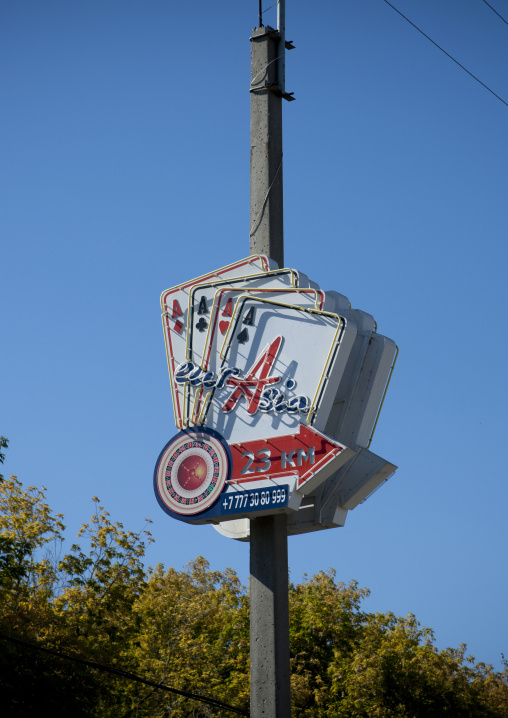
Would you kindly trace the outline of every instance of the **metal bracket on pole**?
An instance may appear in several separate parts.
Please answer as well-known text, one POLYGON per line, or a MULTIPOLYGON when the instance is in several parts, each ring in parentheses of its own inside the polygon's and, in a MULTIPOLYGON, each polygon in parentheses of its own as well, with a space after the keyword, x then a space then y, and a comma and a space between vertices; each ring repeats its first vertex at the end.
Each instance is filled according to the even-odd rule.
POLYGON ((250 93, 256 93, 269 90, 277 96, 289 101, 295 101, 294 92, 286 92, 285 87, 285 51, 295 49, 294 44, 290 41, 282 40, 279 31, 274 29, 269 26, 264 26, 259 28, 255 28, 251 37, 251 42, 256 40, 261 36, 270 36, 277 44, 277 56, 273 58, 259 71, 257 75, 253 75, 250 88, 250 93), (269 67, 274 64, 274 68, 269 67))
POLYGON ((278 83, 281 95, 285 99, 289 101, 294 100, 293 93, 287 93, 285 89, 285 51, 293 49, 295 47, 291 41, 286 41, 285 34, 285 0, 278 0, 277 7, 277 30, 280 36, 279 51, 277 69, 278 83))

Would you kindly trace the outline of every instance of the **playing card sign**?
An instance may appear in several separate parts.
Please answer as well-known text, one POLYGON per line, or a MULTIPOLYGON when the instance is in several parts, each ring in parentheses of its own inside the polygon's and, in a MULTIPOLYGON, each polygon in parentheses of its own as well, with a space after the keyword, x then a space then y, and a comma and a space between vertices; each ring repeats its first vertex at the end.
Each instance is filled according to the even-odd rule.
POLYGON ((207 281, 226 281, 235 278, 264 273, 276 268, 275 262, 262 255, 255 255, 217 270, 197 279, 177 286, 164 292, 161 297, 162 317, 166 347, 176 426, 181 429, 185 427, 183 387, 177 386, 174 381, 175 368, 186 359, 189 334, 193 331, 193 327, 189 325, 189 295, 195 285, 207 281))
MULTIPOLYGON (((299 305, 311 308, 322 308, 326 301, 324 292, 308 287, 302 289, 298 288, 302 281, 308 282, 307 278, 293 270, 280 270, 260 275, 255 275, 249 278, 241 278, 227 282, 225 287, 223 282, 199 285, 192 290, 189 300, 189 338, 187 350, 187 359, 195 366, 207 367, 214 355, 218 343, 223 339, 231 324, 233 313, 233 304, 244 292, 253 296, 263 296, 278 300, 287 300, 299 305)), ((202 388, 190 382, 184 393, 186 397, 184 423, 191 426, 197 422, 202 395, 202 388)), ((246 341, 249 335, 248 327, 254 325, 254 311, 244 317, 244 332, 240 339, 246 341)))
MULTIPOLYGON (((302 422, 320 429, 326 423, 346 360, 356 333, 355 325, 334 314, 310 308, 276 302, 269 298, 245 295, 239 298, 233 314, 231 324, 221 345, 209 357, 200 376, 194 378, 202 385, 203 405, 199 412, 194 412, 198 424, 217 429, 229 443, 248 440, 254 436, 266 438, 296 432, 302 422)), ((196 370, 188 364, 182 367, 177 381, 188 381, 189 372, 196 370)))
POLYGON ((264 256, 251 257, 164 292, 161 299, 163 323, 176 425, 181 432, 168 442, 158 458, 154 475, 154 489, 160 505, 170 516, 192 523, 216 523, 277 512, 298 513, 302 499, 316 490, 355 457, 355 447, 375 422, 390 368, 390 353, 381 341, 368 354, 374 328, 370 315, 350 310, 349 300, 336 292, 324 292, 303 274, 293 269, 278 269, 264 256), (353 444, 342 442, 341 431, 353 444))

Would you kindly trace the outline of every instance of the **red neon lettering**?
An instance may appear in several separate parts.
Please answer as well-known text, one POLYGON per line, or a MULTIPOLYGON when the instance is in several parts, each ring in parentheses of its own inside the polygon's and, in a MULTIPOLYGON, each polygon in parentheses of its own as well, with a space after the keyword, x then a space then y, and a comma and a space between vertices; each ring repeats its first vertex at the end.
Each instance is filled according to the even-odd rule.
POLYGON ((247 412, 252 415, 257 412, 262 392, 266 386, 279 382, 282 377, 267 377, 272 368, 282 343, 282 336, 278 336, 272 343, 267 345, 247 372, 245 377, 241 378, 234 376, 229 376, 225 385, 235 387, 223 406, 221 411, 228 413, 235 409, 239 401, 243 396, 248 403, 247 412))
POLYGON ((172 319, 182 315, 183 313, 180 306, 178 301, 176 300, 177 299, 173 300, 173 306, 172 319))
POLYGON ((232 317, 232 298, 228 299, 228 300, 222 313, 222 316, 232 317))

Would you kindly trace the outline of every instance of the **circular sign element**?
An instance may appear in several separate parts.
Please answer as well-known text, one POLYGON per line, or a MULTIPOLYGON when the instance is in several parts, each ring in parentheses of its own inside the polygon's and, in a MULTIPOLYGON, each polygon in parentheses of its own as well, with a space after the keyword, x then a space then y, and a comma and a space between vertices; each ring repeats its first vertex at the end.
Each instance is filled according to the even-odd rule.
POLYGON ((224 487, 230 471, 229 451, 223 439, 215 431, 194 429, 182 432, 176 436, 166 445, 157 462, 155 479, 159 498, 167 509, 183 516, 190 516, 206 510, 217 500, 224 487))

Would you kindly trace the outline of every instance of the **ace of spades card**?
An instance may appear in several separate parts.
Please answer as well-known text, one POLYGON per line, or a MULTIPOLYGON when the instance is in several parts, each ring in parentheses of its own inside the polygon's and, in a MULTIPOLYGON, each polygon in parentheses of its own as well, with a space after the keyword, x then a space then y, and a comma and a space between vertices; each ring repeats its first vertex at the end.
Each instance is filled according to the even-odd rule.
MULTIPOLYGON (((209 324, 206 336, 196 337, 194 332, 189 348, 188 357, 195 365, 199 364, 204 371, 208 371, 211 359, 221 345, 231 323, 237 302, 242 295, 257 296, 284 303, 319 310, 335 308, 335 300, 327 297, 323 291, 311 288, 284 287, 287 279, 283 274, 273 278, 272 282, 262 286, 257 278, 252 277, 246 286, 234 287, 229 285, 218 289, 215 293, 209 316, 209 324), (282 281, 282 287, 276 285, 282 281)), ((188 394, 189 398, 187 416, 190 425, 194 425, 198 422, 204 396, 206 392, 202 386, 189 388, 188 394)), ((248 342, 249 332, 253 331, 256 310, 252 309, 241 318, 243 333, 240 340, 248 342)), ((201 294, 201 289, 196 288, 196 294, 201 304, 207 296, 201 294)))
POLYGON ((202 388, 208 389, 198 421, 199 426, 212 427, 230 443, 245 441, 254 435, 267 438, 297 432, 301 423, 306 423, 321 431, 330 411, 345 364, 356 334, 356 325, 333 313, 273 301, 266 298, 245 295, 238 298, 229 328, 222 343, 210 356, 207 375, 210 379, 202 388), (243 322, 247 316, 252 323, 247 332, 243 322))

